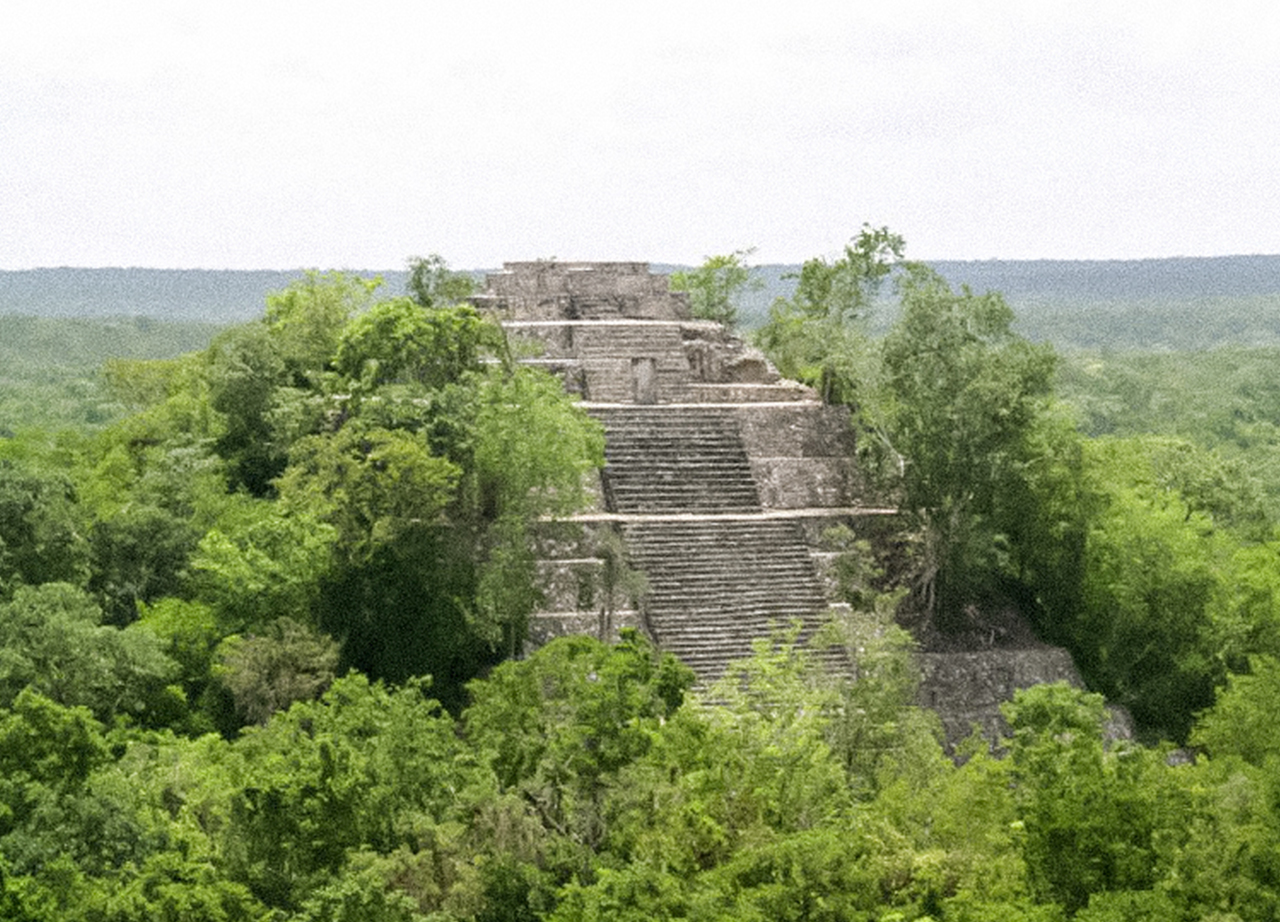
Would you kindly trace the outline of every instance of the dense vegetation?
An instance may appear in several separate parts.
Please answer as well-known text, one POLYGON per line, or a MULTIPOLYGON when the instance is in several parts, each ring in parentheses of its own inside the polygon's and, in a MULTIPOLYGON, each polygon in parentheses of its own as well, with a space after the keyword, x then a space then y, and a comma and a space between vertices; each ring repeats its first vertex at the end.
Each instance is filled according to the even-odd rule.
POLYGON ((1068 646, 1091 686, 1130 710, 1147 738, 1186 739, 1196 713, 1210 705, 1230 673, 1247 670, 1251 655, 1280 655, 1273 626, 1277 622, 1275 480, 1267 352, 1239 350, 1202 355, 1188 375, 1188 357, 1074 354, 1066 361, 1014 332, 1014 315, 1000 294, 953 288, 931 268, 904 261, 902 239, 869 227, 835 260, 814 259, 801 268, 794 297, 778 300, 756 338, 786 374, 811 382, 829 400, 848 405, 860 419, 867 461, 899 495, 914 538, 916 580, 913 604, 941 634, 963 632, 991 612, 1011 608, 1030 618, 1043 639, 1068 646), (878 337, 872 321, 890 281, 897 293, 896 320, 878 337))
POLYGON ((12 436, 19 431, 53 433, 70 430, 81 431, 101 426, 122 414, 126 410, 103 385, 102 369, 107 360, 127 358, 141 359, 170 358, 205 347, 219 328, 210 324, 166 322, 143 316, 105 320, 0 314, 0 433, 12 436))
MULTIPOLYGON (((572 406, 555 379, 511 361, 499 331, 466 306, 431 302, 433 287, 446 291, 457 279, 439 271, 411 297, 374 300, 374 284, 343 275, 305 277, 269 299, 264 319, 224 330, 204 351, 164 360, 113 359, 103 371, 114 400, 135 411, 80 441, 9 433, 0 470, 0 600, 40 613, 40 623, 71 617, 93 637, 129 637, 151 670, 128 706, 143 723, 234 730, 240 719, 264 717, 289 699, 268 679, 291 670, 301 687, 351 667, 394 682, 431 673, 439 696, 454 706, 475 672, 517 650, 536 597, 528 527, 539 515, 572 509, 582 500, 582 475, 601 461, 599 427, 572 406)), ((92 689, 64 690, 63 703, 85 704, 110 721, 123 705, 99 701, 92 689)), ((32 660, 33 676, 49 663, 32 660)))
MULTIPOLYGON (((836 260, 810 260, 759 336, 781 366, 861 417, 865 461, 901 499, 911 562, 907 601, 939 636, 965 633, 991 607, 1017 607, 1047 639, 1069 644, 1094 688, 1133 710, 1147 743, 1103 742, 1103 697, 1052 685, 1018 694, 996 756, 978 739, 947 756, 930 715, 916 707, 912 647, 866 557, 843 561, 852 616, 832 622, 828 641, 856 651, 858 682, 815 670, 784 629, 718 686, 693 694, 688 671, 634 634, 611 646, 579 636, 512 660, 536 600, 529 529, 537 518, 577 507, 584 475, 601 461, 600 432, 547 376, 512 362, 499 331, 459 302, 469 285, 435 258, 414 263, 406 297, 379 298, 376 285, 348 275, 306 275, 270 297, 263 318, 223 330, 200 352, 108 362, 97 416, 61 415, 74 433, 11 425, 0 443, 0 919, 427 920, 469 919, 1260 920, 1280 916, 1280 738, 1270 714, 1280 686, 1280 578, 1269 352, 1243 349, 1200 356, 1058 355, 1021 337, 1001 296, 955 289, 934 270, 905 262, 901 237, 868 227, 836 260), (894 320, 875 325, 889 286, 897 292, 894 320)), ((687 275, 707 311, 733 310, 744 252, 687 275)))

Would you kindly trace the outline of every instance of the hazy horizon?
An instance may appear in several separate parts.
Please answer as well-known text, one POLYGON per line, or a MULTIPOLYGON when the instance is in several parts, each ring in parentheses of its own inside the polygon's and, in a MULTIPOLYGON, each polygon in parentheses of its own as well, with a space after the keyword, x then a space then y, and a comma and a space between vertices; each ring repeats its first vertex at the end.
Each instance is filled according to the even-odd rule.
MULTIPOLYGON (((299 264, 287 266, 263 266, 248 268, 216 266, 102 265, 55 265, 33 266, 14 269, 0 268, 0 272, 16 273, 25 272, 80 270, 93 271, 119 270, 123 271, 285 273, 314 271, 323 272, 385 272, 404 273, 408 271, 406 263, 396 266, 328 266, 299 264)), ((1280 258, 1280 253, 1260 253, 1228 253, 1213 255, 1179 255, 1127 258, 1043 258, 1037 257, 1006 259, 1000 257, 965 259, 934 259, 909 257, 913 261, 931 264, 1046 263, 1078 264, 1085 263, 1133 263, 1172 262, 1182 260, 1234 260, 1260 258, 1280 258)), ((639 259, 616 259, 584 260, 556 257, 558 262, 642 262, 654 267, 694 268, 700 263, 680 263, 661 260, 639 259)), ((786 268, 800 267, 803 261, 764 263, 748 260, 748 265, 753 269, 786 268)), ((450 269, 472 273, 500 270, 502 264, 479 266, 463 266, 450 263, 450 269)), ((501 262, 519 262, 524 260, 512 258, 501 262)))

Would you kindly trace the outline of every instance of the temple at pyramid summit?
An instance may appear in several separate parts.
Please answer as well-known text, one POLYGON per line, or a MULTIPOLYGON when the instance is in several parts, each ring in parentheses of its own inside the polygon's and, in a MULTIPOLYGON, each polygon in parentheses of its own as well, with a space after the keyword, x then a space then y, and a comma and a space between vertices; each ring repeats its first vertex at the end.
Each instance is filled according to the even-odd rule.
MULTIPOLYGON (((604 428, 606 458, 593 508, 565 522, 549 523, 540 548, 546 605, 531 622, 531 642, 537 645, 562 634, 583 633, 612 638, 620 627, 634 626, 693 668, 703 686, 721 676, 730 662, 751 655, 754 640, 796 624, 803 642, 820 629, 835 601, 831 564, 836 555, 823 536, 837 524, 875 545, 890 540, 899 527, 893 505, 875 496, 856 464, 856 436, 847 409, 824 404, 812 389, 782 378, 763 355, 717 323, 692 319, 685 294, 670 290, 667 277, 651 273, 646 262, 507 262, 472 300, 484 313, 500 321, 523 358, 556 374, 604 428)), ((998 705, 1016 689, 1047 680, 1080 681, 1065 651, 1036 644, 1025 649, 922 654, 922 703, 938 709, 950 738, 964 736, 975 723, 993 730, 999 720, 998 705)), ((830 668, 855 670, 844 649, 830 646, 816 653, 830 668)))

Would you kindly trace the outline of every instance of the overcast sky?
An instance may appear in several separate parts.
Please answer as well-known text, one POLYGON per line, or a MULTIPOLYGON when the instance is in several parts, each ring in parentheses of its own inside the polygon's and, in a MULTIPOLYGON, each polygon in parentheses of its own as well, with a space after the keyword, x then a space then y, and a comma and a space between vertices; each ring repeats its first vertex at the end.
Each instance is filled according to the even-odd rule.
POLYGON ((791 262, 838 251, 865 221, 905 235, 909 256, 928 259, 1127 258, 1280 252, 1280 7, 1273 0, 1196 2, 910 2, 589 2, 233 0, 5 0, 0 37, 0 270, 64 265, 232 268, 400 268, 409 255, 439 252, 460 269, 545 257, 695 263, 706 255, 756 246, 756 263, 791 262))

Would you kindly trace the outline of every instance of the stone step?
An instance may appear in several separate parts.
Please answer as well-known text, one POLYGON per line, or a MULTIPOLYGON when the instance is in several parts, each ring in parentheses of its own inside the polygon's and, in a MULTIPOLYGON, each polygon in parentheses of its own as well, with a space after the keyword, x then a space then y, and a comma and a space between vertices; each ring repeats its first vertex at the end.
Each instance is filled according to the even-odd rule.
POLYGON ((740 440, 719 434, 691 434, 680 438, 665 434, 659 438, 651 435, 620 436, 613 432, 613 442, 606 447, 606 455, 611 458, 621 458, 635 463, 657 465, 659 458, 675 456, 695 460, 703 458, 716 459, 727 457, 746 457, 740 440))
POLYGON ((753 598, 753 591, 761 598, 778 601, 781 605, 790 605, 799 600, 821 600, 824 596, 818 591, 801 591, 808 582, 808 573, 791 572, 783 576, 747 576, 744 572, 715 576, 707 572, 687 571, 680 573, 673 573, 644 560, 636 560, 636 565, 649 564, 643 568, 652 578, 656 573, 662 576, 664 585, 651 587, 651 596, 669 598, 676 602, 682 597, 688 598, 695 594, 708 597, 727 597, 730 601, 753 598))
POLYGON ((784 555, 780 549, 776 552, 752 552, 748 549, 729 547, 721 554, 696 554, 690 549, 673 548, 670 553, 676 560, 668 562, 661 553, 632 551, 631 555, 635 560, 663 566, 665 572, 673 576, 681 573, 704 574, 711 568, 722 568, 726 566, 750 566, 762 577, 773 577, 808 571, 806 556, 797 555, 793 556, 784 555))
MULTIPOLYGON (((664 574, 674 581, 686 577, 710 584, 715 583, 713 570, 729 566, 749 566, 754 572, 755 578, 777 586, 796 573, 808 575, 807 562, 800 558, 773 557, 762 554, 741 554, 736 561, 727 554, 722 556, 699 555, 698 559, 683 559, 669 563, 664 562, 661 555, 631 553, 633 560, 651 566, 662 566, 664 574)), ((722 578, 727 582, 735 578, 736 574, 726 573, 722 578)), ((673 549, 673 555, 679 549, 673 549)))
POLYGON ((787 556, 780 552, 752 552, 746 549, 730 547, 721 554, 697 554, 692 549, 675 547, 669 552, 676 560, 668 562, 661 553, 631 551, 632 560, 654 566, 662 566, 664 573, 675 579, 685 573, 701 579, 710 577, 710 571, 732 568, 731 572, 741 568, 750 567, 759 579, 767 579, 774 582, 795 573, 808 573, 812 567, 804 555, 787 556))
POLYGON ((700 457, 693 454, 687 449, 664 452, 655 457, 641 455, 619 454, 606 450, 606 465, 620 471, 641 471, 654 474, 665 473, 668 479, 677 475, 682 471, 694 471, 713 470, 750 472, 750 465, 745 457, 728 451, 724 451, 700 457))
POLYGON ((607 450, 620 454, 681 449, 695 453, 733 448, 745 454, 741 441, 737 434, 711 428, 679 431, 674 430, 621 432, 615 428, 606 426, 606 436, 612 438, 607 450))
MULTIPOLYGON (((785 520, 747 519, 631 523, 623 527, 632 566, 645 572, 651 589, 644 602, 648 623, 661 644, 691 666, 704 684, 721 675, 730 662, 752 654, 752 641, 799 620, 803 637, 818 629, 827 606, 813 563, 796 523, 785 520)), ((847 666, 839 652, 820 654, 838 666, 847 666)))
POLYGON ((638 495, 622 492, 615 494, 605 494, 611 497, 611 504, 624 514, 649 515, 722 512, 750 512, 759 508, 753 496, 729 497, 721 494, 711 497, 702 497, 683 495, 672 498, 654 497, 648 498, 638 495))
POLYGON ((605 425, 606 441, 605 496, 613 511, 626 513, 748 511, 759 508, 758 492, 734 417, 722 412, 703 413, 686 407, 673 412, 650 406, 605 409, 597 414, 605 425))
POLYGON ((665 611, 685 611, 708 608, 708 617, 715 617, 721 612, 731 619, 737 617, 737 612, 754 611, 795 611, 803 613, 812 608, 826 610, 825 599, 822 595, 798 591, 787 594, 788 598, 780 599, 766 592, 755 592, 739 587, 724 587, 715 591, 698 590, 687 586, 678 591, 666 591, 651 588, 656 577, 651 571, 645 571, 650 579, 650 591, 646 597, 651 607, 660 607, 665 611))
MULTIPOLYGON (((645 573, 650 587, 644 603, 646 621, 659 643, 692 666, 703 684, 720 675, 731 661, 751 655, 753 641, 799 620, 803 637, 817 630, 828 606, 809 551, 797 524, 783 519, 630 522, 621 526, 631 566, 645 573)), ((757 490, 734 411, 725 407, 680 405, 675 407, 649 406, 593 407, 588 410, 604 424, 606 437, 605 496, 612 512, 747 513, 760 510, 757 490)))
POLYGON ((639 486, 650 485, 658 489, 698 484, 722 485, 727 487, 742 486, 754 492, 754 479, 738 465, 706 465, 670 466, 654 470, 648 468, 609 463, 604 469, 605 475, 617 483, 633 483, 639 486))

